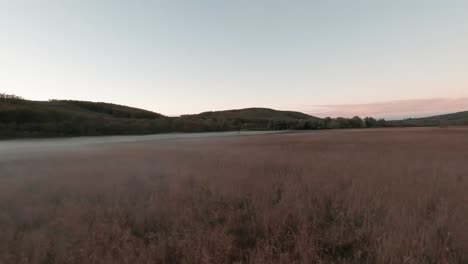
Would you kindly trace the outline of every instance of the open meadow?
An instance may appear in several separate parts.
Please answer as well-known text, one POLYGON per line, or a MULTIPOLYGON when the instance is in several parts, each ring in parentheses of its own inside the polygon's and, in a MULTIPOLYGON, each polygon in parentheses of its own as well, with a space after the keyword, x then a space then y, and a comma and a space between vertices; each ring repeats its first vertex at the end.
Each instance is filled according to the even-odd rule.
POLYGON ((14 145, 24 141, 8 141, 10 148, 0 153, 0 263, 294 263, 468 263, 468 128, 419 128, 415 129, 386 129, 332 130, 241 136, 234 134, 217 137, 108 142, 69 147, 16 150, 14 145))

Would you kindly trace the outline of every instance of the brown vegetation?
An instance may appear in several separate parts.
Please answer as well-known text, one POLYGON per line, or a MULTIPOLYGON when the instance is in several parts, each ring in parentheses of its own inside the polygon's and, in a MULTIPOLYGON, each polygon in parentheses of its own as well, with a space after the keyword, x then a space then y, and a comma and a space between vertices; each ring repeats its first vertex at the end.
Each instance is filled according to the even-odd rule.
POLYGON ((428 129, 340 130, 195 140, 173 140, 96 146, 71 152, 6 159, 0 162, 0 263, 468 263, 468 129, 445 129, 428 129))

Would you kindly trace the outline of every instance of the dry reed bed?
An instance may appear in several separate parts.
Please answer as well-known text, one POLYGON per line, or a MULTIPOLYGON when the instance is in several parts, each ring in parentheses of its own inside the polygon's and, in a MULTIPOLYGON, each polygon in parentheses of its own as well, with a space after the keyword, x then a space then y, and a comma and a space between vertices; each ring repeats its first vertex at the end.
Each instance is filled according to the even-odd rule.
POLYGON ((384 130, 335 131, 194 140, 172 140, 103 146, 93 149, 0 161, 0 263, 468 263, 468 129, 390 129, 384 130))

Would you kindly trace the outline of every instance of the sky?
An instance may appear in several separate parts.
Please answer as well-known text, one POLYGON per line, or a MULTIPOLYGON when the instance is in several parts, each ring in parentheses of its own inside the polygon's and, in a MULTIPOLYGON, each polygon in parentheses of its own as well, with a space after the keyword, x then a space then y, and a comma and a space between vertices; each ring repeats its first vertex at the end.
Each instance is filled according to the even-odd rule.
POLYGON ((432 105, 433 109, 424 108, 425 113, 440 113, 456 110, 468 110, 468 1, 432 0, 383 1, 243 0, 222 1, 218 0, 123 1, 119 0, 0 0, 0 92, 15 94, 32 100, 65 99, 101 101, 134 106, 169 115, 196 113, 206 111, 250 107, 268 107, 278 109, 303 111, 321 116, 329 114, 346 116, 375 114, 384 117, 422 115, 421 105, 432 105), (454 100, 458 106, 453 110, 454 100))

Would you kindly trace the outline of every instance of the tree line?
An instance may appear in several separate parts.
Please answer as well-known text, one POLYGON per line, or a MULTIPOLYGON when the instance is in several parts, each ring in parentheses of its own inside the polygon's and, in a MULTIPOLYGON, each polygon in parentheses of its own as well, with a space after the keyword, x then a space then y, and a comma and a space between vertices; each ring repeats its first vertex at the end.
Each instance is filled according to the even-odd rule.
POLYGON ((24 100, 25 99, 19 96, 3 93, 0 93, 0 100, 3 100, 18 101, 24 100))
POLYGON ((293 129, 300 130, 328 129, 335 129, 358 128, 370 128, 387 127, 388 125, 385 119, 377 119, 370 117, 361 118, 358 116, 351 118, 345 118, 341 117, 335 118, 328 117, 323 119, 317 120, 299 120, 293 121, 275 120, 271 120, 269 124, 268 128, 275 130, 293 129))

